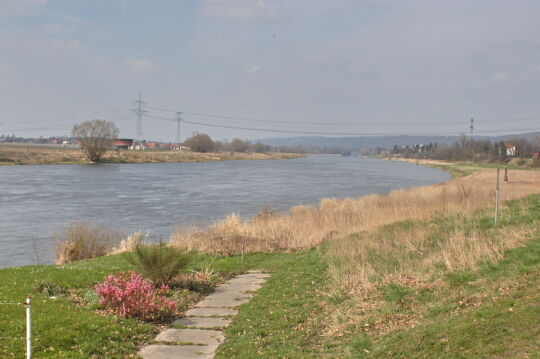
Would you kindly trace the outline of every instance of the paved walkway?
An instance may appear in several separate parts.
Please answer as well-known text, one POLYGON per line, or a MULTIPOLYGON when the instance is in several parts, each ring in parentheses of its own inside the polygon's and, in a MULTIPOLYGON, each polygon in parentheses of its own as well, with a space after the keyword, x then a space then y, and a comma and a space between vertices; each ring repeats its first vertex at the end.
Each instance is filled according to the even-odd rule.
POLYGON ((232 317, 236 315, 238 306, 248 302, 254 296, 253 292, 260 288, 270 274, 262 273, 258 271, 250 271, 246 274, 240 275, 217 287, 215 291, 197 304, 194 308, 187 311, 185 316, 174 321, 173 325, 182 327, 182 329, 170 328, 163 331, 156 337, 155 341, 161 343, 145 346, 138 354, 145 359, 209 359, 213 358, 217 349, 225 339, 223 331, 232 321, 232 317))

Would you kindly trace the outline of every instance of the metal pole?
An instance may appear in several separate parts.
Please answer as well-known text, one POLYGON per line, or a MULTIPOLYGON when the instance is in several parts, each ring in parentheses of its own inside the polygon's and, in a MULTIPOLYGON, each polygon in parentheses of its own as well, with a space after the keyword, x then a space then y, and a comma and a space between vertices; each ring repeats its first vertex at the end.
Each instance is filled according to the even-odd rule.
POLYGON ((499 201, 499 182, 500 168, 497 169, 496 189, 496 203, 495 212, 494 223, 497 224, 498 217, 499 201))
POLYGON ((31 343, 32 339, 31 320, 31 298, 27 296, 26 301, 26 353, 26 357, 27 359, 31 359, 32 357, 32 347, 31 343))

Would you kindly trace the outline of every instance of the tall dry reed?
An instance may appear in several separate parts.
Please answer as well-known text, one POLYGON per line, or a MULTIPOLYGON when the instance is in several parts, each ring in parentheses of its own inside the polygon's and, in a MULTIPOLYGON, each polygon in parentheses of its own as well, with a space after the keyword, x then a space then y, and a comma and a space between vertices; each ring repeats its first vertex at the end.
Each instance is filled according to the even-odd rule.
MULTIPOLYGON (((186 249, 194 249, 206 252, 231 254, 244 252, 263 251, 289 251, 313 247, 328 239, 341 237, 354 233, 373 230, 383 225, 406 220, 422 220, 432 218, 439 214, 470 213, 478 209, 493 206, 495 197, 495 170, 486 170, 463 178, 455 179, 442 184, 403 190, 393 191, 385 195, 371 195, 356 199, 323 199, 318 207, 298 206, 285 213, 262 212, 256 217, 243 221, 235 214, 206 228, 177 229, 171 236, 171 244, 186 249)), ((509 200, 540 192, 540 172, 515 170, 510 173, 510 182, 501 184, 501 201, 509 200)))
POLYGON ((63 264, 75 261, 104 256, 110 253, 112 249, 116 245, 121 241, 122 235, 119 233, 96 224, 82 223, 73 223, 54 235, 55 246, 56 264, 63 264))

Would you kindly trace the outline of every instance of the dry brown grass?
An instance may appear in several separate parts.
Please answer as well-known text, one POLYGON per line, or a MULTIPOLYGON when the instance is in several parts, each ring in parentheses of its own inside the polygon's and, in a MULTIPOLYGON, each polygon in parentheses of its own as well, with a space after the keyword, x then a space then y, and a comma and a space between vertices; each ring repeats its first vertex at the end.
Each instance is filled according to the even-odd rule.
POLYGON ((173 162, 210 162, 230 160, 253 160, 276 159, 287 159, 303 157, 303 155, 278 153, 237 153, 225 152, 219 153, 215 152, 209 153, 204 153, 177 151, 110 151, 104 158, 105 161, 115 162, 136 163, 150 163, 173 162))
POLYGON ((0 145, 0 165, 29 164, 64 164, 85 163, 89 163, 86 159, 83 153, 78 150, 63 148, 59 147, 55 148, 31 146, 0 145))
MULTIPOLYGON (((103 162, 123 163, 151 163, 174 162, 206 162, 232 160, 254 160, 277 159, 287 159, 303 157, 305 155, 281 153, 233 153, 229 152, 217 153, 204 153, 173 151, 110 151, 105 154, 102 159, 103 162)), ((0 145, 0 165, 29 164, 82 164, 91 163, 80 150, 67 148, 38 146, 30 146, 0 145)))
POLYGON ((453 223, 445 223, 437 225, 418 222, 412 227, 405 225, 388 230, 364 233, 346 237, 330 242, 326 248, 326 253, 330 261, 328 272, 335 291, 344 292, 360 298, 373 294, 372 289, 390 283, 395 283, 410 287, 438 278, 445 273, 458 270, 472 270, 477 268, 478 264, 485 261, 493 262, 501 259, 503 251, 518 246, 535 230, 532 225, 523 225, 487 231, 481 231, 468 227, 465 218, 458 216, 453 223))
POLYGON ((327 336, 341 336, 352 326, 363 322, 362 330, 373 335, 379 335, 398 329, 411 328, 426 321, 426 314, 431 308, 447 304, 426 304, 420 299, 422 292, 453 304, 452 315, 471 308, 477 308, 483 302, 500 296, 501 281, 486 281, 483 277, 470 276, 484 263, 495 263, 502 259, 505 251, 522 245, 539 233, 540 218, 531 214, 536 201, 526 200, 501 206, 502 219, 497 226, 493 224, 491 208, 474 213, 461 213, 439 216, 431 220, 398 222, 375 229, 343 237, 326 243, 324 252, 328 262, 329 286, 324 294, 331 297, 348 298, 336 307, 328 302, 325 307, 328 314, 324 331, 327 336), (406 299, 397 301, 386 297, 388 288, 396 285, 407 290, 406 299), (463 285, 469 281, 483 282, 484 290, 464 295, 463 285), (460 286, 458 290, 452 286, 460 286))
MULTIPOLYGON (((293 207, 288 213, 279 213, 263 212, 254 218, 243 221, 235 214, 206 228, 177 229, 171 236, 171 244, 182 248, 194 249, 206 252, 231 254, 243 252, 266 251, 288 251, 313 247, 328 239, 343 237, 349 234, 374 230, 383 225, 406 220, 427 220, 439 214, 470 213, 478 209, 493 206, 495 195, 495 170, 486 170, 466 177, 452 180, 443 184, 395 191, 385 195, 372 195, 356 199, 323 199, 318 207, 302 206, 293 207)), ((511 171, 511 182, 501 184, 501 200, 504 201, 540 192, 540 171, 511 171)))
POLYGON ((68 226, 64 229, 58 232, 55 236, 55 246, 56 264, 63 264, 75 261, 104 256, 110 253, 113 248, 121 241, 123 235, 98 225, 83 223, 75 223, 68 226))

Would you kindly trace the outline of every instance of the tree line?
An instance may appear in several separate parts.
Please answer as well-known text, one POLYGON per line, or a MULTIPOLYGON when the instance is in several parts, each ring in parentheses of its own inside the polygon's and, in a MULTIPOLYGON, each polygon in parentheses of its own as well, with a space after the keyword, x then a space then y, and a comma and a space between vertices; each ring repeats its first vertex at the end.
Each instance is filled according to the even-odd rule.
POLYGON ((434 143, 422 144, 418 144, 411 146, 401 146, 395 145, 391 150, 378 148, 377 152, 382 155, 401 156, 408 158, 423 158, 454 161, 464 160, 483 161, 504 161, 511 157, 526 158, 537 158, 540 152, 540 135, 530 140, 523 138, 514 138, 510 140, 493 142, 486 139, 476 139, 461 135, 459 140, 450 145, 434 143))

